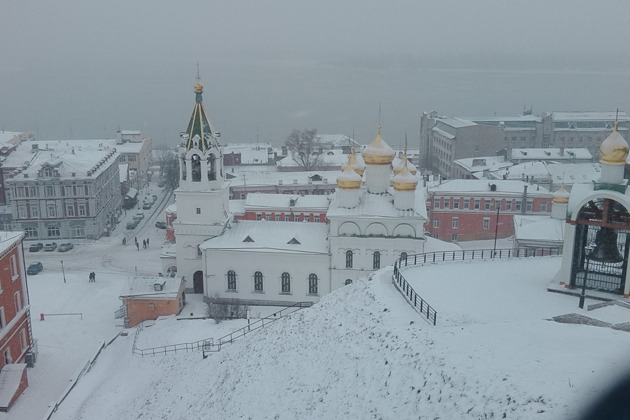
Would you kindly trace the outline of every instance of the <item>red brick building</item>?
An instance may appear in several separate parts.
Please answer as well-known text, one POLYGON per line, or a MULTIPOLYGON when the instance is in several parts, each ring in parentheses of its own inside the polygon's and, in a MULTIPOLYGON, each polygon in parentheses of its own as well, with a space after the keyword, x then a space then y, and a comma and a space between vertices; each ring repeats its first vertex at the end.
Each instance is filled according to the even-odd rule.
POLYGON ((445 241, 459 241, 482 240, 510 237, 514 234, 513 216, 518 214, 527 215, 551 215, 552 194, 544 188, 527 182, 508 180, 464 180, 458 179, 444 182, 429 188, 427 199, 427 212, 430 219, 425 226, 426 232, 435 238, 445 241))
POLYGON ((235 218, 239 220, 260 220, 290 222, 311 222, 326 223, 326 214, 329 203, 327 196, 312 195, 298 196, 300 195, 270 194, 250 193, 245 200, 243 212, 235 213, 235 218))
POLYGON ((125 327, 130 328, 135 326, 145 320, 154 320, 161 316, 174 315, 179 314, 185 304, 185 283, 182 279, 174 277, 159 277, 157 278, 136 278, 130 281, 128 292, 120 297, 126 309, 125 323, 125 327))
POLYGON ((24 236, 24 232, 0 232, 0 397, 0 411, 7 411, 28 386, 26 367, 35 361, 28 295, 26 272, 24 265, 23 248, 22 244, 24 236))

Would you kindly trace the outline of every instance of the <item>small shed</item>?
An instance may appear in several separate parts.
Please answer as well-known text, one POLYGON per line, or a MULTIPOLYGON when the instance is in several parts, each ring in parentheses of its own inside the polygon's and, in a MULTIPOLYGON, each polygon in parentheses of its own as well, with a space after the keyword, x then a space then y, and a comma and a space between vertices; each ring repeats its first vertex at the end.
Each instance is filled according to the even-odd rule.
POLYGON ((154 320, 161 316, 172 315, 179 314, 185 304, 185 280, 172 277, 139 277, 130 280, 126 294, 121 295, 120 297, 126 310, 125 323, 125 327, 130 328, 135 326, 141 322, 147 320, 154 320))

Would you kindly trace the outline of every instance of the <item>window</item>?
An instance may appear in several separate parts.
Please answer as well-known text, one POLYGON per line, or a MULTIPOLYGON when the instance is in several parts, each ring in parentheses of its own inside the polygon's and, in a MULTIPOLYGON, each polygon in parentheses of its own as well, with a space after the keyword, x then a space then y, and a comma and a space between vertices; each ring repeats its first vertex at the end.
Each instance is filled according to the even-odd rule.
POLYGON ((228 291, 236 291, 236 274, 234 270, 229 270, 227 273, 227 287, 228 291))
POLYGON ((53 169, 49 167, 45 167, 47 168, 44 168, 42 173, 44 177, 46 177, 48 178, 53 176, 53 169))
POLYGON ((480 201, 479 199, 475 199, 474 202, 474 209, 480 209, 480 201))
POLYGON ((256 216, 256 220, 258 221, 262 220, 262 215, 259 213, 257 213, 256 216))
POLYGON ((406 263, 407 261, 407 254, 406 252, 402 252, 400 257, 400 261, 403 263, 406 263))
POLYGON ((542 202, 541 203, 541 212, 547 212, 548 210, 548 202, 544 201, 542 202))
POLYGON ((440 206, 440 199, 434 199, 434 203, 433 207, 435 208, 439 208, 440 206))
POLYGON ((470 200, 466 198, 464 200, 464 209, 469 209, 470 207, 470 200))
POLYGON ((380 269, 380 253, 379 251, 375 251, 373 254, 373 269, 380 269))
POLYGON ((263 276, 262 272, 258 271, 254 273, 254 291, 259 292, 263 292, 263 276))
POLYGON ((51 238, 56 238, 60 237, 60 228, 55 226, 49 226, 47 229, 48 237, 51 238))
POLYGON ((196 208, 196 214, 201 214, 201 208, 196 208))
POLYGON ((148 306, 149 311, 155 311, 155 304, 154 302, 150 302, 149 301, 148 306))
POLYGON ((448 209, 450 206, 451 199, 444 199, 444 207, 448 209))
POLYGON ((12 363, 11 352, 10 353, 10 348, 7 348, 4 353, 4 359, 5 365, 10 364, 12 363))
POLYGON ((439 228, 440 224, 439 218, 434 218, 433 221, 433 227, 435 228, 439 228))
POLYGON ((267 221, 271 221, 271 214, 267 214, 266 213, 265 218, 267 221))
POLYGON ((46 197, 53 197, 54 195, 54 187, 52 186, 46 186, 45 189, 45 193, 46 197))
POLYGON ((453 217, 452 220, 452 229, 458 229, 459 225, 459 218, 457 217, 453 217))
POLYGON ((21 198, 25 197, 25 188, 23 187, 16 187, 16 198, 21 198))
POLYGON ((460 200, 461 199, 458 198, 454 199, 453 204, 453 209, 458 209, 460 204, 460 200))
POLYGON ((490 218, 484 217, 483 220, 483 228, 484 230, 488 230, 490 225, 490 218))
POLYGON ((533 201, 531 200, 527 200, 526 205, 526 211, 531 212, 533 208, 533 201))
POLYGON ((290 293, 290 275, 288 272, 284 272, 281 276, 281 289, 282 293, 290 293))
POLYGON ((26 228, 25 229, 26 237, 29 238, 37 238, 38 236, 38 232, 36 228, 32 227, 28 227, 26 228))
POLYGON ((33 203, 29 206, 30 208, 31 218, 39 218, 39 210, 38 203, 33 203))
POLYGON ((353 251, 349 250, 347 250, 346 253, 346 268, 352 268, 353 266, 353 251))
POLYGON ((22 310, 23 304, 22 306, 22 301, 21 292, 19 291, 17 291, 14 295, 15 308, 16 312, 18 312, 22 310))
POLYGON ((506 209, 507 211, 511 211, 512 209, 512 201, 510 200, 511 201, 506 201, 506 209))
POLYGON ((21 348, 23 352, 27 349, 28 344, 26 336, 26 332, 23 328, 20 332, 20 336, 21 348))
POLYGON ((10 268, 11 276, 12 280, 15 280, 18 276, 18 267, 16 257, 15 255, 11 255, 9 262, 10 262, 10 268))
POLYGON ((280 221, 281 219, 281 215, 279 214, 275 214, 275 221, 280 221))
POLYGON ((78 215, 81 216, 86 216, 86 207, 85 203, 79 203, 78 206, 78 215))
POLYGON ((518 200, 515 203, 515 210, 517 211, 521 211, 522 207, 522 202, 518 200))
POLYGON ((486 210, 490 210, 491 208, 491 200, 489 199, 484 199, 484 209, 486 210))
POLYGON ((52 218, 58 217, 57 216, 56 207, 54 203, 48 203, 47 206, 47 217, 52 218))
POLYGON ((66 203, 66 216, 69 217, 75 217, 74 206, 72 203, 68 203, 67 205, 66 203))
POLYGON ((346 279, 344 284, 347 285, 353 284, 351 283, 354 282, 350 279, 346 279))
POLYGON ((4 307, 0 307, 0 329, 5 327, 6 326, 6 322, 4 310, 4 307))
POLYGON ((18 206, 18 218, 22 219, 26 219, 28 217, 27 214, 27 209, 25 204, 24 203, 20 203, 18 206))
POLYGON ((311 273, 309 276, 309 295, 314 295, 318 294, 318 279, 316 274, 311 273))
POLYGON ((451 241, 455 242, 456 241, 458 240, 458 235, 456 234, 452 234, 451 237, 451 241))

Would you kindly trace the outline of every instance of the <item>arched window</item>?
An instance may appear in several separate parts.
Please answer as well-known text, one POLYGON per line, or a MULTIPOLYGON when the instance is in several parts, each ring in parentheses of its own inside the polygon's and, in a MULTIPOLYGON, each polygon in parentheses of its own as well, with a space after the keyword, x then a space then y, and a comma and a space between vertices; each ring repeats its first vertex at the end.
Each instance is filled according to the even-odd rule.
POLYGON ((346 279, 345 281, 345 285, 349 285, 353 283, 354 282, 350 279, 346 279))
POLYGON ((402 252, 400 256, 400 260, 401 264, 402 264, 406 265, 407 261, 407 254, 406 252, 402 252))
POLYGON ((215 155, 211 153, 208 157, 207 160, 207 172, 208 180, 212 181, 216 180, 216 159, 215 155))
POLYGON ((196 155, 193 155, 191 159, 192 177, 192 181, 195 182, 200 182, 201 180, 201 160, 199 155, 195 154, 196 155))
POLYGON ((230 269, 227 273, 227 279, 228 291, 236 291, 236 275, 235 271, 231 270, 230 269))
POLYGON ((182 155, 180 160, 181 160, 180 164, 181 174, 181 179, 186 181, 187 177, 186 164, 186 160, 184 155, 182 155))
POLYGON ((309 294, 314 295, 318 294, 318 279, 316 274, 311 273, 309 276, 309 294))
POLYGON ((352 268, 353 266, 353 251, 349 250, 347 250, 346 253, 346 268, 352 268))
POLYGON ((49 167, 45 167, 43 170, 43 176, 47 178, 52 177, 53 175, 53 169, 49 167))
POLYGON ((290 275, 288 272, 284 272, 281 276, 281 289, 282 293, 290 293, 290 275))
POLYGON ((380 269, 380 253, 379 251, 375 251, 373 254, 373 269, 380 269))
POLYGON ((254 291, 258 292, 262 292, 263 290, 263 276, 262 272, 258 271, 254 273, 254 291))

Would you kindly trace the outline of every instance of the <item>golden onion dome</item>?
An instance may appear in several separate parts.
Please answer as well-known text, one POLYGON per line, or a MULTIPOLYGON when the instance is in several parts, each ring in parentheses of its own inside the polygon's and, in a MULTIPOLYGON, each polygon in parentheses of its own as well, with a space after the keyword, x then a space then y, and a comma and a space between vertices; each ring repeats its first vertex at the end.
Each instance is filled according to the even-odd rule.
POLYGON ((340 189, 359 189, 363 178, 348 166, 347 166, 337 178, 337 184, 340 189))
POLYGON ((618 130, 618 122, 615 122, 615 126, 614 131, 600 144, 600 157, 601 155, 600 163, 605 164, 618 165, 625 164, 629 151, 629 146, 625 139, 621 135, 618 130))
POLYGON ((409 171, 407 159, 405 155, 402 160, 403 160, 403 167, 401 171, 396 175, 392 178, 392 182, 393 186, 396 191, 412 191, 416 189, 418 183, 418 179, 409 171))
POLYGON ((362 150, 362 156, 366 164, 379 165, 390 165, 395 155, 394 150, 382 139, 380 131, 380 124, 378 127, 378 133, 375 139, 366 147, 362 150))
POLYGON ((560 189, 556 191, 553 195, 552 202, 555 204, 564 204, 568 203, 570 195, 564 188, 563 184, 560 189))
POLYGON ((194 92, 197 93, 203 93, 203 85, 198 81, 197 82, 194 86, 194 92))
POLYGON ((349 156, 348 158, 348 162, 341 167, 342 171, 346 169, 347 168, 349 168, 355 172, 360 176, 362 176, 364 172, 365 168, 365 165, 358 161, 356 154, 355 156, 354 148, 352 148, 352 152, 349 156))
POLYGON ((404 166, 405 161, 406 161, 408 170, 412 175, 416 175, 417 171, 417 168, 412 163, 407 160, 406 154, 403 159, 397 158, 392 162, 392 168, 395 175, 396 175, 401 172, 404 166))

